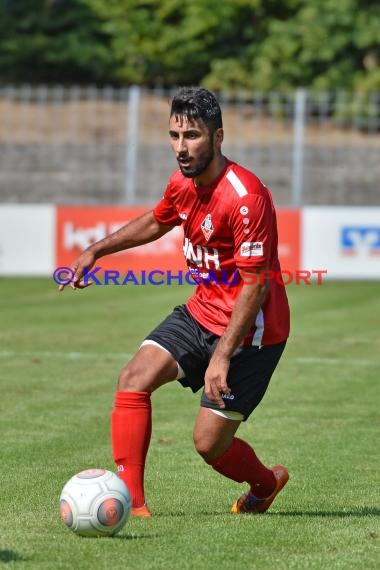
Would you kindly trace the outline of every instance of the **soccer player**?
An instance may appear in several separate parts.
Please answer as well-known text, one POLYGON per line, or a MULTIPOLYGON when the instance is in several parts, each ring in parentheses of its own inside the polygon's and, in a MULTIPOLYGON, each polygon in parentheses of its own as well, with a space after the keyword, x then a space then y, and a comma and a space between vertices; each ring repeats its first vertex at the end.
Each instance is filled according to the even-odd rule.
POLYGON ((83 276, 102 256, 135 247, 156 240, 178 225, 183 226, 185 259, 198 285, 186 304, 176 307, 170 315, 149 334, 119 377, 111 423, 113 456, 120 476, 129 487, 132 497, 132 514, 136 516, 152 516, 144 495, 144 468, 151 435, 151 393, 165 383, 176 380, 194 392, 202 389, 200 407, 194 430, 194 446, 207 464, 224 476, 238 482, 248 482, 249 490, 232 505, 232 513, 264 513, 288 480, 287 470, 281 464, 270 469, 262 463, 251 446, 235 435, 241 422, 246 420, 261 401, 284 349, 289 331, 289 309, 284 286, 268 277, 280 271, 277 249, 276 213, 269 190, 256 175, 225 157, 221 149, 224 134, 220 107, 214 95, 204 88, 186 87, 178 90, 172 100, 169 123, 169 137, 179 168, 170 177, 163 197, 154 208, 85 250, 71 266, 75 274, 70 286, 74 289, 87 287, 83 276))

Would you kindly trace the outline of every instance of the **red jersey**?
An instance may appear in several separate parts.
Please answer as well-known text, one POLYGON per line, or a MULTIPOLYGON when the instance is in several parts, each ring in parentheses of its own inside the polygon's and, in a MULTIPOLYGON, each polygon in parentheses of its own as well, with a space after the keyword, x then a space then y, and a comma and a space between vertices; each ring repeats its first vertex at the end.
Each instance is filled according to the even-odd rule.
MULTIPOLYGON (((184 177, 180 170, 175 171, 169 180, 163 198, 152 211, 158 223, 173 226, 182 225, 184 232, 184 254, 190 272, 195 273, 195 278, 199 283, 186 305, 192 316, 209 331, 221 336, 229 321, 236 300, 244 283, 237 270, 268 268, 276 274, 280 271, 277 248, 278 244, 276 214, 269 190, 256 175, 232 161, 227 161, 226 166, 217 179, 207 186, 195 186, 193 179, 184 177)), ((271 278, 268 295, 242 344, 262 345, 275 344, 287 339, 289 332, 289 309, 285 287, 271 278)))

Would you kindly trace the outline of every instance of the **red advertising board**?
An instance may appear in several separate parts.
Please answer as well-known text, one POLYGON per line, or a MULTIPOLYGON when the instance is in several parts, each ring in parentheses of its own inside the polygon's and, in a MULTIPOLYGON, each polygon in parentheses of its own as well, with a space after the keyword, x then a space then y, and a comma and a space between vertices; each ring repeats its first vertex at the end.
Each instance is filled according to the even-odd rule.
MULTIPOLYGON (((58 206, 57 210, 56 231, 56 267, 70 266, 73 260, 87 247, 148 210, 147 207, 88 206, 84 207, 70 206, 58 206)), ((125 252, 120 252, 101 259, 99 265, 104 269, 110 269, 125 273, 130 270, 138 272, 145 270, 149 271, 158 269, 164 271, 170 270, 174 271, 186 268, 182 252, 182 228, 175 228, 170 232, 157 241, 125 252)), ((300 269, 300 210, 279 210, 278 215, 279 243, 279 252, 282 269, 293 273, 296 269, 300 269)))
POLYGON ((309 268, 300 267, 301 259, 301 239, 300 235, 301 229, 301 211, 297 209, 282 209, 277 212, 279 246, 279 256, 282 270, 295 274, 296 270, 302 269, 306 270, 309 268))
MULTIPOLYGON (((93 243, 105 237, 136 217, 148 211, 148 207, 116 207, 112 206, 81 207, 70 206, 57 208, 56 239, 56 267, 70 266, 73 260, 85 249, 93 243)), ((156 241, 137 248, 107 256, 101 259, 98 264, 103 269, 116 270, 124 274, 130 270, 138 272, 144 269, 148 271, 159 269, 164 271, 169 270, 177 270, 186 268, 182 254, 182 232, 180 228, 175 229, 156 241)))

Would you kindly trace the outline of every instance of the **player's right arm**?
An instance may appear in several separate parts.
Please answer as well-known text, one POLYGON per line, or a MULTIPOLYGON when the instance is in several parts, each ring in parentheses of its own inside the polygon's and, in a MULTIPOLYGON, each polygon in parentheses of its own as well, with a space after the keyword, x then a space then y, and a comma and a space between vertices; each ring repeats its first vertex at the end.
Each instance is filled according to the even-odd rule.
MULTIPOLYGON (((171 230, 174 226, 159 223, 154 216, 153 211, 149 211, 128 223, 113 233, 107 236, 103 239, 93 244, 83 251, 77 259, 72 263, 71 268, 74 274, 72 281, 69 284, 72 289, 81 289, 86 287, 90 284, 83 281, 84 272, 90 270, 98 259, 106 255, 133 248, 156 240, 164 235, 171 230)), ((58 287, 61 292, 66 286, 62 284, 58 287)))

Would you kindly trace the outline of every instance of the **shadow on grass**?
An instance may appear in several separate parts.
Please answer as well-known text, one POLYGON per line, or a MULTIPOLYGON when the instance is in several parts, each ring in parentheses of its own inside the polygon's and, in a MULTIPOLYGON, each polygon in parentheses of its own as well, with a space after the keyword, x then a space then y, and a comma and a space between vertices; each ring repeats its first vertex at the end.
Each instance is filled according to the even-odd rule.
POLYGON ((12 550, 0 550, 0 563, 5 563, 21 561, 25 561, 27 559, 18 553, 12 550))
MULTIPOLYGON (((380 516, 380 509, 373 507, 359 507, 356 509, 337 511, 302 511, 304 510, 296 511, 281 511, 273 512, 269 511, 265 513, 265 517, 269 516, 274 517, 280 516, 285 517, 299 517, 342 518, 357 517, 376 516, 380 516)), ((223 510, 215 510, 213 511, 202 511, 197 514, 203 516, 225 516, 231 514, 223 510)), ((174 512, 173 511, 157 515, 160 517, 179 517, 188 516, 189 513, 182 511, 174 512)))
POLYGON ((265 516, 271 516, 306 517, 322 517, 340 518, 357 517, 376 516, 380 516, 380 509, 371 507, 359 507, 356 509, 337 511, 291 511, 269 512, 265 516))
POLYGON ((140 540, 154 539, 159 538, 159 534, 155 533, 143 533, 139 534, 133 533, 128 533, 130 534, 122 535, 116 535, 111 538, 115 541, 115 539, 128 541, 133 540, 140 540))

